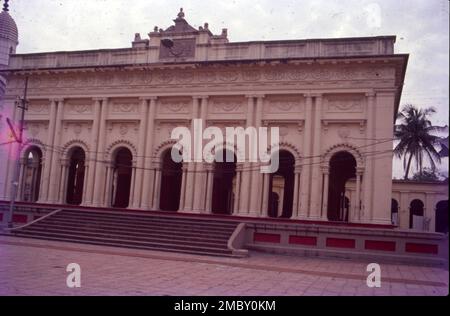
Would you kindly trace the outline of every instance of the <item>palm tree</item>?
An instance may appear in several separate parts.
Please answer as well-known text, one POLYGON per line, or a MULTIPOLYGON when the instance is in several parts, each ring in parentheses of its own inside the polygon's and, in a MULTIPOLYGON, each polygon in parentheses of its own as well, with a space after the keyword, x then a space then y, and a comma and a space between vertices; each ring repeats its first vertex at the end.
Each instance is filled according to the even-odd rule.
POLYGON ((394 138, 399 141, 394 150, 394 155, 399 158, 403 157, 403 166, 405 170, 405 175, 404 179, 407 180, 413 158, 421 175, 423 168, 423 164, 424 158, 429 160, 433 173, 436 168, 436 162, 440 163, 440 156, 435 147, 439 142, 440 137, 434 135, 431 133, 442 131, 442 127, 437 126, 433 126, 428 117, 435 113, 435 109, 431 107, 424 109, 419 109, 410 104, 406 104, 397 116, 397 123, 394 127, 394 138))

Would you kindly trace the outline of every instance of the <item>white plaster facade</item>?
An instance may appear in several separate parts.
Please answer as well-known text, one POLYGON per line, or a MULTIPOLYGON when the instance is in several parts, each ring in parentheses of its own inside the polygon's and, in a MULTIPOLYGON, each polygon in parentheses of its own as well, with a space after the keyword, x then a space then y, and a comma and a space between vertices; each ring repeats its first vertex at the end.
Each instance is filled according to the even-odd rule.
MULTIPOLYGON (((150 211, 160 209, 162 154, 175 143, 169 136, 175 126, 191 126, 192 119, 200 118, 210 126, 217 126, 223 129, 227 126, 280 126, 280 149, 288 152, 295 158, 291 219, 327 220, 328 189, 330 184, 330 161, 334 154, 344 151, 354 156, 358 190, 354 198, 361 201, 359 207, 353 208, 349 221, 376 224, 391 224, 391 218, 393 123, 399 104, 408 55, 394 53, 395 36, 234 43, 228 41, 226 29, 219 35, 213 35, 206 25, 196 30, 188 25, 180 13, 173 26, 165 31, 155 29, 145 41, 137 34, 131 48, 102 50, 11 55, 2 115, 18 120, 19 112, 14 105, 15 99, 23 94, 25 76, 29 77, 29 107, 26 113, 26 145, 22 153, 22 166, 27 160, 30 148, 38 148, 42 154, 38 203, 66 203, 70 161, 74 148, 81 148, 85 155, 81 205, 110 207, 115 188, 114 160, 120 148, 127 148, 132 156, 132 172, 129 191, 129 208, 150 211), (170 37, 175 44, 172 53, 161 44, 161 40, 170 37)), ((237 164, 234 182, 232 214, 243 216, 267 216, 270 176, 260 174, 255 163, 237 164)), ((210 213, 214 176, 214 166, 200 162, 183 164, 179 208, 183 212, 210 213)), ((9 199, 16 144, 0 147, 0 199, 9 199)), ((1 120, 2 143, 7 136, 6 122, 1 120)), ((20 183, 24 183, 27 169, 22 167, 20 183)))

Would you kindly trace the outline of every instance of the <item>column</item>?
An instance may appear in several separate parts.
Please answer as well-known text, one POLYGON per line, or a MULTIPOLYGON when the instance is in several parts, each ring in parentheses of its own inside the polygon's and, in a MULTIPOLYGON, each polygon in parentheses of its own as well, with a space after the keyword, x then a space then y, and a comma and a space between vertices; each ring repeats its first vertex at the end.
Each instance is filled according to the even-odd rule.
MULTIPOLYGON (((191 162, 188 162, 188 166, 186 184, 184 212, 191 212, 193 209, 194 190, 195 182, 195 171, 196 167, 193 161, 194 157, 193 152, 194 154, 194 148, 191 148, 191 152, 192 156, 191 158, 191 162)), ((194 95, 193 100, 193 105, 191 123, 191 139, 194 140, 194 119, 198 118, 198 113, 199 101, 200 97, 194 95)))
MULTIPOLYGON (((204 163, 202 159, 196 162, 195 183, 196 189, 194 192, 194 200, 193 209, 197 212, 201 212, 205 207, 204 200, 205 202, 205 195, 207 183, 206 178, 204 171, 204 163)), ((208 101, 208 97, 204 95, 201 99, 201 105, 200 118, 202 121, 202 127, 205 128, 206 126, 207 111, 208 101)), ((199 138, 200 145, 203 141, 202 134, 203 136, 203 130, 197 130, 199 138)))
MULTIPOLYGON (((249 201, 251 178, 252 173, 251 172, 251 165, 248 161, 249 157, 248 153, 245 161, 243 164, 243 169, 241 175, 241 187, 239 211, 239 215, 247 215, 249 211, 249 205, 250 205, 249 201)), ((246 123, 246 127, 252 126, 253 124, 254 95, 247 96, 248 100, 247 111, 246 123)), ((249 154, 249 146, 246 146, 249 154)))
POLYGON ((312 172, 311 181, 311 191, 310 196, 311 198, 309 210, 309 219, 314 220, 320 219, 321 199, 321 189, 322 185, 321 181, 322 179, 320 170, 321 138, 321 131, 322 133, 321 124, 322 100, 322 95, 316 95, 315 100, 314 123, 313 132, 312 155, 315 157, 310 160, 312 172))
MULTIPOLYGON (((235 198, 233 208, 233 215, 238 215, 239 213, 239 204, 241 196, 241 192, 240 187, 241 189, 242 168, 240 164, 237 164, 236 167, 236 181, 235 194, 235 198)), ((212 189, 212 183, 211 185, 211 191, 212 189)), ((210 187, 209 184, 208 187, 210 187)))
MULTIPOLYGON (((155 171, 152 168, 152 162, 154 134, 154 122, 156 110, 156 103, 157 97, 150 97, 149 99, 150 101, 148 115, 148 125, 145 138, 146 138, 144 166, 145 168, 144 173, 142 193, 141 208, 148 209, 152 207, 153 203, 153 184, 155 175, 155 171)), ((159 186, 159 183, 155 184, 159 186)))
POLYGON ((111 205, 112 195, 111 197, 112 191, 112 182, 113 172, 113 168, 109 162, 106 166, 106 188, 105 192, 104 201, 103 203, 105 207, 109 207, 113 206, 111 205))
MULTIPOLYGON (((372 156, 365 157, 365 174, 363 186, 363 197, 364 201, 362 206, 362 210, 361 214, 362 216, 361 220, 366 222, 370 221, 371 216, 372 202, 372 192, 371 194, 372 186, 373 175, 372 173, 373 169, 373 165, 372 156)), ((375 118, 375 110, 374 101, 375 93, 371 92, 366 94, 367 99, 366 118, 366 139, 365 143, 366 147, 366 151, 372 151, 371 147, 367 147, 370 143, 374 142, 374 134, 373 121, 375 118)))
MULTIPOLYGON (((85 197, 88 193, 89 190, 88 185, 88 176, 91 168, 89 167, 92 166, 95 162, 93 161, 85 161, 85 165, 84 166, 85 170, 84 172, 85 176, 83 182, 83 194, 82 203, 86 204, 85 203, 85 197)), ((67 188, 67 182, 65 185, 66 187, 67 188)), ((64 191, 67 192, 67 189, 64 191)), ((70 161, 69 164, 70 166, 70 161)), ((92 195, 92 192, 91 193, 92 195)))
POLYGON ((91 205, 93 200, 94 183, 95 169, 95 161, 97 157, 97 150, 99 134, 99 124, 101 113, 101 100, 103 99, 98 98, 94 98, 94 114, 91 133, 90 152, 86 154, 88 158, 92 163, 91 164, 92 167, 88 169, 86 173, 87 177, 87 183, 85 193, 83 196, 83 205, 91 205))
POLYGON ((59 98, 58 103, 55 129, 55 131, 53 146, 54 151, 52 157, 50 177, 50 182, 48 196, 49 196, 48 201, 52 203, 57 203, 58 201, 59 186, 60 174, 59 158, 60 154, 59 155, 58 149, 60 145, 60 140, 62 132, 62 126, 64 107, 64 101, 59 98))
POLYGON ((358 167, 356 174, 356 185, 355 200, 355 204, 356 204, 353 209, 354 209, 356 214, 355 215, 353 218, 357 219, 358 222, 361 221, 361 197, 360 199, 361 191, 361 178, 364 171, 363 169, 359 168, 358 167))
POLYGON ((128 207, 126 208, 133 208, 133 196, 135 196, 136 188, 137 169, 137 162, 138 161, 134 160, 132 162, 132 173, 130 185, 130 191, 128 207))
MULTIPOLYGON (((261 216, 262 198, 262 188, 263 184, 262 181, 263 179, 259 163, 251 163, 252 167, 251 188, 250 211, 250 215, 255 216, 261 216)), ((256 112, 254 125, 259 133, 259 127, 261 127, 261 122, 262 118, 264 95, 258 95, 256 102, 256 112)), ((250 148, 254 146, 258 147, 258 144, 250 144, 250 148)))
POLYGON ((103 161, 105 158, 106 124, 106 119, 108 108, 108 101, 105 97, 102 101, 100 121, 99 128, 99 138, 95 164, 95 175, 94 182, 93 205, 96 206, 101 206, 102 202, 102 196, 104 181, 105 165, 103 161))
POLYGON ((300 188, 299 205, 299 210, 297 218, 302 219, 308 219, 308 212, 310 196, 309 189, 310 185, 311 165, 310 165, 313 160, 310 156, 311 156, 311 143, 312 113, 312 98, 310 94, 305 95, 306 100, 305 107, 305 119, 303 139, 303 151, 305 159, 304 160, 304 167, 302 168, 300 188))
POLYGON ((185 202, 186 183, 187 173, 188 167, 188 163, 184 163, 183 161, 182 166, 182 179, 180 197, 179 210, 177 210, 181 212, 184 210, 185 202))
POLYGON ((20 160, 20 168, 18 184, 17 200, 20 201, 24 200, 24 188, 25 182, 26 182, 24 178, 25 178, 24 174, 26 174, 26 165, 27 157, 21 157, 20 160))
POLYGON ((132 199, 132 203, 129 204, 134 208, 139 208, 141 204, 142 184, 144 172, 144 167, 145 161, 144 154, 145 156, 146 135, 148 135, 147 131, 148 113, 148 98, 141 98, 140 121, 139 132, 139 136, 137 154, 137 166, 135 182, 134 189, 134 195, 131 195, 132 199))
POLYGON ((293 201, 292 214, 292 218, 294 218, 298 217, 299 200, 299 196, 300 192, 299 193, 300 185, 300 184, 301 164, 296 164, 294 168, 294 188, 293 201))
POLYGON ((328 209, 328 203, 329 183, 329 166, 324 166, 326 167, 322 167, 322 171, 324 180, 322 203, 322 205, 321 220, 326 221, 328 220, 328 213, 327 215, 328 209))
POLYGON ((153 199, 153 204, 152 209, 157 210, 159 209, 160 194, 161 186, 161 164, 158 160, 158 163, 155 164, 155 181, 153 199))
POLYGON ((263 174, 263 192, 261 212, 262 217, 268 217, 269 196, 271 192, 270 191, 270 180, 271 174, 267 173, 263 174))
POLYGON ((67 177, 69 164, 69 160, 65 158, 63 158, 60 160, 61 170, 61 178, 59 196, 59 201, 62 205, 63 204, 65 203, 66 187, 67 177))
POLYGON ((206 192, 205 209, 205 213, 210 214, 212 211, 212 198, 214 173, 214 164, 212 163, 207 165, 206 170, 207 168, 207 183, 206 192))
POLYGON ((46 144, 47 146, 45 155, 45 159, 43 159, 42 185, 41 186, 39 202, 43 203, 47 202, 48 198, 48 194, 50 179, 51 164, 52 158, 54 152, 53 145, 54 135, 56 122, 57 102, 56 100, 51 100, 50 106, 50 110, 49 125, 46 144))

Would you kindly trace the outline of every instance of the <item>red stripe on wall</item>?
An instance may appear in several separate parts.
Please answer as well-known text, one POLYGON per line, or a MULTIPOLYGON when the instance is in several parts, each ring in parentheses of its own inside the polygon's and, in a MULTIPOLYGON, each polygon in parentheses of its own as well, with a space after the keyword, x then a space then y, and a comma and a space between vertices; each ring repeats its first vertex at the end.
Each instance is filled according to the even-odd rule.
POLYGON ((24 215, 16 214, 14 215, 13 216, 13 222, 18 223, 27 223, 27 215, 24 215))
POLYGON ((420 253, 437 254, 438 252, 438 245, 434 244, 430 244, 412 243, 406 243, 405 247, 405 251, 408 252, 420 253))
POLYGON ((261 242, 276 243, 280 243, 281 236, 278 234, 259 233, 254 232, 254 242, 261 242))
POLYGON ((365 249, 375 250, 388 251, 395 251, 396 247, 396 242, 390 241, 367 240, 366 240, 365 241, 365 249))
POLYGON ((290 235, 289 238, 289 243, 292 244, 310 245, 313 246, 317 245, 317 237, 304 236, 300 236, 290 235))
POLYGON ((327 238, 326 241, 326 246, 328 247, 347 248, 355 248, 355 240, 353 239, 332 238, 331 238, 327 238))

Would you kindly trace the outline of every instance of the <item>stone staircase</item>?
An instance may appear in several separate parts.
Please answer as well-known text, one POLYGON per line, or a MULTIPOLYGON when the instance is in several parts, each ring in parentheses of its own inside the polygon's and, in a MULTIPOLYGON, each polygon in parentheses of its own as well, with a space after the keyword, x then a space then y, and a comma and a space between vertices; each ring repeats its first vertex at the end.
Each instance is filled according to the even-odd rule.
POLYGON ((59 212, 23 228, 16 229, 11 232, 14 236, 49 240, 131 248, 205 255, 237 257, 227 246, 228 240, 239 223, 232 221, 183 216, 172 214, 167 215, 134 213, 130 212, 109 211, 63 210, 59 212))

